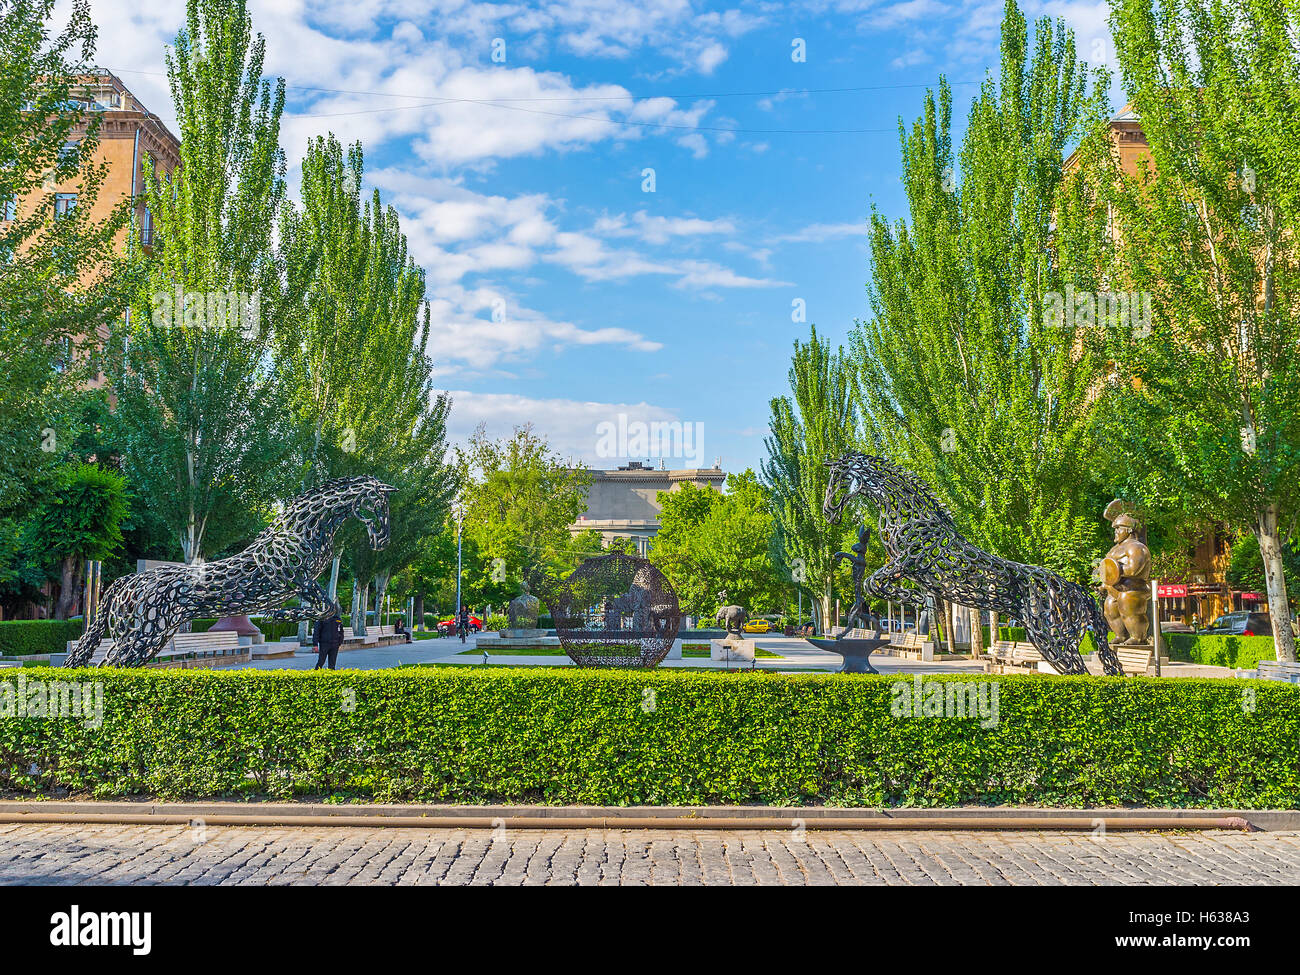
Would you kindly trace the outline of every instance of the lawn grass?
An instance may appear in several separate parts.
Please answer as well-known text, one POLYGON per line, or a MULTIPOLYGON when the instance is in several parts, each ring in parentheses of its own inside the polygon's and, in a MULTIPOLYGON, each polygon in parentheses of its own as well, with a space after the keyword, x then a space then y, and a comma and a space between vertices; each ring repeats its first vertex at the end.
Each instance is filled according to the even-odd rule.
MULTIPOLYGON (((491 656, 565 656, 565 651, 561 647, 547 646, 534 648, 522 647, 494 647, 486 648, 486 652, 491 656)), ((469 649, 458 653, 457 655, 471 655, 480 656, 485 651, 482 649, 469 649)))
MULTIPOLYGON (((711 646, 707 644, 683 644, 683 657, 706 658, 711 657, 711 646)), ((784 659, 783 655, 756 647, 755 653, 757 658, 767 658, 784 659)))

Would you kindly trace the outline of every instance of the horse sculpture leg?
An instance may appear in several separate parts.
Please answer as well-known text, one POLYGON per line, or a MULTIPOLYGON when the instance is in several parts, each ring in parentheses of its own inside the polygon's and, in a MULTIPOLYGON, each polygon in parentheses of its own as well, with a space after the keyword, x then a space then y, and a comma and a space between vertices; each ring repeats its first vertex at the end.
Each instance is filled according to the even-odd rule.
POLYGON ((276 621, 290 621, 294 622, 319 620, 324 619, 335 613, 341 615, 341 608, 336 600, 331 599, 328 594, 315 580, 308 582, 300 588, 298 593, 299 607, 284 607, 273 610, 266 615, 268 619, 276 621))
POLYGON ((905 588, 898 584, 900 580, 909 576, 915 569, 906 562, 888 563, 871 575, 864 584, 864 591, 876 598, 908 605, 919 610, 926 607, 925 593, 915 589, 905 588))

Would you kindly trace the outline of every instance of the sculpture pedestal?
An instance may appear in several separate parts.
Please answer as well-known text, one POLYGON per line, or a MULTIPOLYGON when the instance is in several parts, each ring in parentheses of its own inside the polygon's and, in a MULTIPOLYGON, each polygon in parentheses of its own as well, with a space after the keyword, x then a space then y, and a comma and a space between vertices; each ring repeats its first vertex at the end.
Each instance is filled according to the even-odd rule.
POLYGON ((552 648, 560 648, 561 644, 556 636, 547 636, 545 630, 535 629, 533 630, 508 630, 480 634, 476 640, 476 647, 481 650, 488 650, 493 648, 522 650, 531 649, 548 650, 552 648), (540 634, 536 636, 506 636, 502 634, 525 633, 540 634))
POLYGON ((873 637, 871 638, 847 638, 838 640, 832 639, 806 638, 807 642, 820 649, 834 652, 842 656, 844 660, 840 673, 878 673, 868 660, 870 653, 889 644, 889 639, 873 637))
POLYGON ((711 659, 715 661, 740 662, 752 663, 756 656, 756 645, 755 641, 734 637, 729 637, 724 640, 710 640, 711 650, 711 659))
POLYGON ((547 636, 548 632, 546 629, 534 628, 519 628, 515 629, 504 629, 496 631, 499 638, 505 640, 536 640, 547 636))
POLYGON ((207 632, 215 632, 230 631, 238 633, 242 637, 249 637, 252 644, 260 644, 264 642, 264 635, 252 622, 247 615, 238 615, 219 619, 207 632))

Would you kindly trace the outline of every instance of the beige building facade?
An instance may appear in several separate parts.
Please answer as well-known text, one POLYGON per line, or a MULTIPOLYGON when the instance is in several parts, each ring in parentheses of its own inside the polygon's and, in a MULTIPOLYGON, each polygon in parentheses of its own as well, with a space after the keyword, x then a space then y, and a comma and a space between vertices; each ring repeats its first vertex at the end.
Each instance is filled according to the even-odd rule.
POLYGON ((679 490, 686 483, 721 491, 727 474, 719 468, 667 470, 659 469, 635 461, 614 470, 591 470, 592 481, 587 493, 587 511, 569 527, 571 532, 598 530, 605 545, 616 540, 632 539, 642 556, 648 552, 650 541, 659 530, 661 508, 657 499, 659 493, 679 490))

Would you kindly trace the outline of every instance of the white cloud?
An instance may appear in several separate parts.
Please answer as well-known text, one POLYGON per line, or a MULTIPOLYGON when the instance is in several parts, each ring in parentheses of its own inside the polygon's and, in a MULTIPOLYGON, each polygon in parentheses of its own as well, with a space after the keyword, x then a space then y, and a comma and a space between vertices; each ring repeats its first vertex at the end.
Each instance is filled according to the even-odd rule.
POLYGON ((837 238, 865 236, 867 229, 866 222, 852 222, 850 223, 815 223, 790 233, 773 236, 769 239, 775 243, 820 243, 837 238))
POLYGON ((453 403, 448 426, 449 439, 454 443, 466 441, 480 423, 490 437, 508 436, 515 427, 531 423, 536 433, 545 438, 557 453, 596 468, 610 468, 623 459, 597 456, 598 425, 607 422, 617 424, 620 413, 625 415, 629 423, 673 422, 681 419, 676 412, 668 408, 645 402, 631 403, 609 403, 557 398, 536 398, 508 393, 480 393, 454 389, 450 393, 453 403))
POLYGON ((486 286, 467 288, 457 285, 446 285, 435 289, 430 301, 432 344, 428 351, 439 374, 459 373, 463 366, 482 371, 497 368, 504 364, 523 362, 545 349, 570 345, 616 345, 644 353, 660 351, 662 344, 631 330, 617 327, 583 328, 571 322, 552 320, 542 313, 521 304, 503 289, 486 286))

